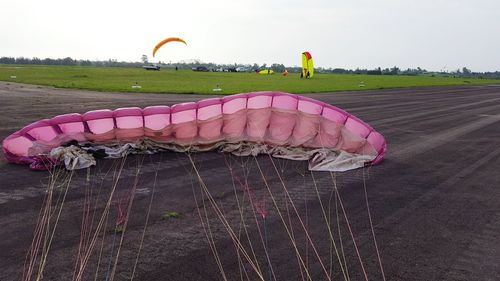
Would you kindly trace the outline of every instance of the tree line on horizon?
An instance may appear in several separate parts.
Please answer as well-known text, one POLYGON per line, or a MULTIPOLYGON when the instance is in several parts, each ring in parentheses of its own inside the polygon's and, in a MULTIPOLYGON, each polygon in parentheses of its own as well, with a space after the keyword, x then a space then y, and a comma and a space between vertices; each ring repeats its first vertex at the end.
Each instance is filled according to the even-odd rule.
MULTIPOLYGON (((403 75, 407 76, 428 75, 433 75, 474 78, 495 79, 500 79, 500 71, 488 72, 474 72, 466 67, 452 71, 429 71, 420 67, 414 68, 401 69, 396 66, 390 68, 360 69, 328 68, 318 67, 314 69, 318 73, 347 74, 384 75, 403 75)), ((44 65, 75 66, 110 67, 141 67, 149 62, 143 57, 141 62, 135 62, 119 61, 112 59, 102 61, 98 60, 77 60, 70 57, 54 59, 50 58, 41 59, 36 57, 31 58, 19 57, 0 57, 0 64, 27 65, 44 65)), ((162 68, 192 69, 193 67, 204 66, 211 70, 218 70, 222 69, 232 71, 239 67, 243 67, 251 71, 255 71, 263 69, 271 69, 276 72, 282 72, 286 70, 293 73, 301 73, 301 66, 287 66, 275 63, 270 65, 264 64, 260 65, 256 63, 252 64, 227 64, 205 63, 198 60, 190 60, 173 63, 157 62, 162 68)))

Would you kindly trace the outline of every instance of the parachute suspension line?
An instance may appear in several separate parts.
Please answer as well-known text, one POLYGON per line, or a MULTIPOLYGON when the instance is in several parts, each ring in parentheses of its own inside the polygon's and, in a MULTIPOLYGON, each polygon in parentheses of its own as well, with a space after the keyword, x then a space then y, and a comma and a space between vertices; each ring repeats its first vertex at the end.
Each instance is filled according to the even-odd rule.
MULTIPOLYGON (((257 212, 261 218, 267 217, 267 212, 265 209, 265 204, 258 204, 255 194, 252 191, 248 183, 247 176, 246 176, 244 185, 237 177, 236 179, 242 187, 245 193, 248 194, 249 201, 252 211, 252 212, 260 239, 262 243, 268 264, 268 269, 271 274, 271 278, 276 279, 275 275, 270 259, 268 249, 266 242, 265 233, 264 236, 260 225, 259 220, 257 216, 257 212)), ((247 233, 248 240, 255 259, 257 262, 257 258, 253 249, 253 247, 249 237, 248 232, 247 233)))
MULTIPOLYGON (((246 234, 247 233, 245 225, 245 220, 243 214, 244 212, 240 205, 236 190, 236 186, 234 180, 234 178, 232 178, 232 183, 235 196, 237 203, 240 216, 240 221, 238 227, 238 238, 241 242, 243 231, 244 229, 246 234)), ((244 280, 243 273, 245 274, 246 280, 250 280, 250 278, 243 263, 243 261, 239 250, 237 248, 237 255, 239 268, 240 278, 242 280, 244 280)), ((261 271, 260 266, 253 250, 253 247, 248 235, 248 233, 247 235, 247 240, 251 249, 253 257, 255 260, 256 265, 258 268, 261 273, 261 271)), ((244 205, 245 201, 245 194, 243 193, 241 204, 242 205, 244 205)))
POLYGON ((249 245, 252 251, 255 261, 251 259, 245 248, 243 246, 239 238, 237 237, 229 223, 211 195, 206 186, 204 182, 202 182, 202 187, 206 190, 208 198, 212 205, 216 213, 233 240, 233 242, 237 248, 241 252, 252 268, 256 273, 258 275, 259 279, 264 280, 262 272, 260 268, 250 239, 248 233, 245 228, 246 234, 248 238, 249 245))
MULTIPOLYGON (((160 169, 160 164, 162 163, 163 155, 164 154, 160 154, 160 158, 156 167, 154 176, 153 185, 151 192, 151 195, 149 203, 144 226, 141 236, 140 243, 138 249, 131 276, 130 280, 132 281, 134 279, 135 273, 142 248, 150 216, 155 190, 157 185, 157 181, 158 173, 160 169)), ((151 158, 150 156, 150 160, 152 160, 151 158)))
MULTIPOLYGON (((329 195, 328 204, 327 210, 328 218, 329 231, 331 231, 332 227, 331 212, 331 202, 333 195, 333 190, 331 190, 329 195)), ((330 275, 332 275, 333 267, 333 242, 330 241, 329 246, 329 271, 330 275)))
MULTIPOLYGON (((95 201, 92 214, 92 218, 90 220, 90 224, 88 234, 86 234, 85 238, 81 238, 81 241, 83 241, 82 252, 78 257, 77 262, 76 260, 73 276, 73 280, 75 280, 78 268, 82 267, 81 266, 81 262, 79 262, 83 260, 83 250, 88 249, 90 242, 91 237, 92 237, 91 233, 94 227, 93 225, 99 199, 103 181, 105 180, 102 178, 97 191, 97 195, 95 195, 96 200, 95 201)), ((94 180, 95 176, 91 178, 90 168, 87 168, 87 172, 86 181, 89 182, 91 181, 93 183, 89 186, 92 190, 94 186, 94 180)), ((99 265, 101 261, 102 249, 102 242, 101 245, 99 255, 96 267, 95 279, 97 278, 97 274, 99 269, 99 265)), ((106 172, 106 176, 112 168, 116 166, 114 161, 109 170, 106 172)), ((89 212, 90 210, 90 206, 92 202, 91 198, 89 201, 89 212)), ((102 240, 104 240, 105 234, 104 232, 102 240)), ((92 198, 92 191, 90 197, 92 198)))
MULTIPOLYGON (((347 276, 345 271, 344 268, 341 257, 340 257, 338 249, 331 229, 331 225, 327 217, 319 192, 317 185, 317 183, 313 172, 311 172, 311 176, 313 181, 313 183, 320 206, 324 218, 327 225, 329 237, 331 242, 333 245, 335 251, 336 257, 337 257, 344 280, 347 280, 347 276)), ((331 271, 330 269, 330 273, 331 275, 331 271)))
MULTIPOLYGON (((62 182, 67 182, 69 186, 68 176, 64 177, 67 173, 56 166, 52 167, 53 171, 49 171, 50 175, 49 180, 47 184, 46 195, 42 204, 42 207, 39 213, 37 223, 34 233, 34 237, 24 263, 23 280, 31 280, 33 273, 36 261, 41 250, 40 265, 42 264, 42 259, 45 254, 46 249, 48 252, 47 244, 47 240, 50 233, 50 220, 56 211, 62 196, 60 192, 55 204, 53 204, 53 192, 58 187, 57 182, 63 173, 62 182), (53 205, 55 205, 54 211, 51 211, 53 205), (29 256, 29 262, 27 265, 28 259, 29 256), (42 249, 39 248, 43 245, 42 249)), ((39 267, 39 274, 42 274, 39 267)))
MULTIPOLYGON (((246 237, 256 265, 262 276, 262 271, 255 253, 254 248, 247 230, 245 226, 245 219, 243 214, 244 210, 243 208, 247 189, 249 185, 244 185, 238 177, 234 173, 234 169, 227 159, 226 154, 223 154, 226 165, 230 172, 232 181, 233 189, 235 196, 238 208, 240 215, 240 222, 238 232, 238 239, 241 239, 241 233, 243 228, 246 237), (237 180, 243 191, 242 202, 240 203, 238 198, 236 184, 237 180)), ((241 165, 242 172, 245 176, 245 180, 247 179, 248 171, 244 169, 246 168, 242 160, 241 165)), ((250 194, 248 194, 249 199, 251 208, 255 219, 256 217, 254 209, 252 203, 252 199, 250 194)), ((250 279, 246 270, 244 266, 243 269, 247 280, 251 280, 250 279)), ((240 265, 242 265, 241 256, 238 250, 237 253, 240 265)), ((242 272, 240 266, 240 274, 242 281, 243 279, 242 272)), ((257 224, 258 231, 262 241, 260 230, 257 224)))
MULTIPOLYGON (((58 212, 57 213, 51 234, 50 231, 50 221, 53 214, 49 215, 47 218, 47 230, 46 234, 48 239, 48 241, 46 240, 44 244, 44 250, 42 253, 42 257, 40 262, 39 269, 36 280, 38 281, 43 278, 43 270, 44 270, 47 258, 57 227, 67 194, 68 192, 72 177, 75 172, 71 171, 67 182, 62 200, 58 208, 56 204, 54 212, 58 212), (50 238, 48 237, 50 232, 50 238)), ((50 191, 52 194, 54 186, 49 186, 50 191)), ((52 183, 56 183, 53 180, 52 183)), ((46 201, 49 203, 50 204, 50 201, 46 201)), ((50 205, 49 209, 50 211, 50 205)))
MULTIPOLYGON (((290 230, 285 221, 282 214, 276 201, 269 185, 265 177, 262 169, 260 166, 259 162, 255 159, 258 168, 262 178, 263 178, 265 185, 267 188, 274 205, 281 220, 290 239, 295 251, 296 255, 300 261, 301 265, 303 268, 308 278, 308 280, 312 280, 309 271, 308 271, 303 259, 302 258, 298 249, 297 244, 295 240, 291 234, 290 230)), ((299 219, 300 221, 300 216, 299 219)))
MULTIPOLYGON (((305 212, 305 233, 308 233, 308 212, 307 195, 307 191, 305 188, 305 177, 303 173, 302 175, 302 181, 303 179, 302 187, 303 201, 305 212)), ((309 267, 309 245, 307 242, 305 246, 306 265, 309 267)), ((332 277, 330 276, 329 276, 330 278, 332 277)), ((307 235, 306 238, 307 240, 307 235)), ((318 257, 319 259, 319 254, 318 257)))
MULTIPOLYGON (((338 232, 340 244, 342 255, 344 262, 344 266, 346 271, 347 279, 350 280, 350 277, 347 264, 347 260, 346 260, 344 248, 343 243, 341 228, 339 215, 338 204, 338 198, 337 194, 334 189, 332 189, 332 193, 335 197, 335 209, 337 225, 338 232)), ((334 173, 334 186, 336 186, 336 176, 334 173)), ((331 195, 330 198, 331 200, 331 195)))
MULTIPOLYGON (((329 172, 333 182, 334 192, 335 190, 336 200, 338 197, 338 202, 339 202, 350 234, 359 261, 366 281, 368 281, 368 277, 361 258, 352 230, 349 222, 347 216, 346 212, 341 199, 340 194, 337 187, 337 183, 333 173, 331 170, 330 172, 329 172)), ((320 143, 322 148, 325 148, 323 141, 323 140, 320 136, 320 143)), ((317 135, 321 134, 321 125, 320 127, 319 125, 317 135)), ((344 257, 345 265, 347 270, 347 263, 344 255, 344 257)), ((338 216, 338 211, 337 214, 337 220, 339 223, 338 216)), ((340 232, 340 226, 339 229, 339 234, 340 232)), ((348 279, 349 277, 347 273, 348 279)), ((343 246, 342 249, 343 251, 343 246)))
MULTIPOLYGON (((94 281, 97 281, 99 270, 100 265, 101 261, 104 244, 106 236, 106 228, 104 228, 102 229, 102 233, 101 246, 99 252, 98 260, 95 273, 94 276, 94 281)), ((109 211, 108 214, 106 216, 106 220, 105 225, 107 225, 109 220, 109 211)))
POLYGON ((26 255, 23 266, 23 271, 22 280, 30 280, 34 269, 34 264, 40 248, 40 245, 44 231, 45 221, 47 210, 47 206, 51 206, 51 204, 47 204, 51 195, 47 186, 47 194, 44 198, 42 203, 42 207, 39 212, 37 220, 37 224, 35 228, 32 241, 28 252, 26 255))
MULTIPOLYGON (((118 165, 118 161, 113 161, 111 166, 107 171, 103 177, 101 177, 101 180, 98 191, 94 207, 94 211, 92 219, 92 230, 93 228, 93 224, 99 200, 100 195, 104 181, 104 180, 110 172, 112 169, 115 173, 118 165)), ((99 254, 96 269, 94 275, 94 281, 97 281, 102 255, 105 240, 106 236, 106 230, 104 227, 102 233, 101 245, 99 250, 99 254)), ((106 218, 105 225, 107 225, 109 220, 109 211, 106 215, 106 218)), ((96 172, 96 174, 101 174, 100 170, 99 172, 96 172)), ((96 233, 100 232, 96 229, 96 233)), ((89 245, 91 241, 92 240, 89 240, 89 245)), ((73 280, 75 279, 74 277, 73 280)))
POLYGON ((107 269, 105 276, 105 280, 108 281, 110 277, 111 272, 111 268, 114 254, 115 250, 116 239, 118 232, 117 234, 117 229, 116 226, 113 235, 111 250, 109 254, 108 264, 107 269))
MULTIPOLYGON (((203 217, 200 210, 201 209, 197 198, 193 180, 194 176, 194 169, 193 165, 189 165, 189 169, 182 165, 188 174, 189 172, 191 184, 193 196, 195 203, 197 212, 206 237, 210 248, 220 272, 223 278, 223 280, 227 281, 227 278, 223 269, 216 247, 215 242, 214 242, 206 209, 203 198, 203 191, 200 185, 201 197, 201 201, 203 204, 203 208, 205 212, 206 222, 203 217), (207 227, 204 225, 207 224, 207 227)), ((190 151, 186 151, 186 155, 190 155, 190 151)), ((180 161, 179 155, 177 156, 179 161, 180 161)))
POLYGON ((189 159, 193 167, 199 182, 201 186, 205 192, 215 212, 219 219, 226 229, 228 233, 233 240, 236 244, 239 249, 241 250, 243 255, 247 260, 252 268, 258 276, 260 280, 264 281, 262 274, 258 270, 256 266, 251 259, 243 246, 239 240, 238 240, 236 235, 231 227, 229 223, 224 216, 214 199, 211 195, 207 187, 193 161, 192 157, 188 154, 189 159))
MULTIPOLYGON (((295 239, 295 235, 293 229, 293 225, 290 214, 290 210, 288 206, 288 201, 285 195, 284 196, 285 208, 287 215, 288 219, 288 223, 290 227, 291 234, 293 238, 294 239, 295 239)), ((302 281, 306 280, 305 278, 303 269, 300 263, 300 260, 297 258, 298 265, 300 270, 301 278, 302 281)), ((282 174, 283 174, 285 170, 284 166, 286 165, 282 165, 281 168, 282 174)), ((302 172, 297 170, 298 173, 303 176, 303 174, 302 172)), ((279 159, 278 158, 278 163, 281 165, 279 161, 279 159)), ((308 280, 311 280, 309 277, 308 280)))
POLYGON ((126 212, 125 219, 124 221, 119 244, 111 275, 110 281, 113 281, 116 271, 120 254, 127 228, 127 227, 130 217, 131 210, 135 196, 139 180, 140 171, 141 171, 145 155, 141 155, 139 158, 137 165, 136 170, 134 181, 129 199, 126 212))
POLYGON ((268 263, 268 277, 269 277, 268 281, 270 281, 274 280, 273 277, 273 275, 271 263, 270 259, 269 254, 267 254, 269 252, 268 241, 268 230, 266 216, 264 216, 263 219, 264 236, 265 240, 265 249, 268 263))
MULTIPOLYGON (((268 273, 269 281, 276 280, 275 274, 272 265, 269 254, 268 240, 267 217, 268 212, 266 210, 265 201, 261 204, 259 204, 255 201, 257 200, 255 195, 248 184, 248 177, 246 177, 246 182, 244 186, 240 181, 240 183, 248 195, 251 207, 252 207, 252 211, 256 224, 257 228, 264 250, 266 256, 266 260, 268 264, 268 273), (263 225, 264 235, 262 235, 262 231, 259 225, 260 225, 257 217, 256 210, 260 216, 263 221, 263 225)), ((257 161, 255 157, 253 158, 257 161)))
POLYGON ((90 168, 86 168, 86 176, 84 188, 85 195, 84 198, 82 212, 82 219, 81 223, 80 236, 78 248, 73 274, 73 279, 74 281, 77 270, 79 261, 83 258, 82 253, 83 249, 86 245, 87 237, 87 232, 89 235, 91 231, 91 227, 89 227, 90 221, 89 222, 90 216, 90 212, 92 193, 92 187, 90 184, 90 168))
MULTIPOLYGON (((286 213, 287 211, 288 222, 290 226, 291 234, 293 239, 295 239, 295 237, 293 229, 293 224, 291 219, 290 212, 288 205, 289 203, 285 196, 285 200, 284 198, 286 213)), ((304 271, 300 263, 300 260, 297 256, 297 260, 299 267, 301 275, 301 280, 306 280, 304 275, 304 271)), ((309 277, 308 280, 311 280, 309 277)))
POLYGON ((120 168, 118 172, 114 171, 114 177, 112 187, 107 202, 100 219, 95 232, 92 238, 90 245, 85 254, 83 259, 82 264, 76 277, 75 281, 79 281, 82 280, 85 267, 89 259, 97 241, 97 238, 100 231, 104 226, 104 221, 108 221, 108 215, 110 208, 113 196, 116 189, 121 176, 122 171, 127 158, 126 154, 121 160, 120 168))
POLYGON ((365 175, 365 168, 363 168, 363 182, 365 197, 366 204, 370 225, 371 231, 373 238, 374 244, 376 251, 380 269, 383 280, 384 281, 386 281, 385 275, 382 262, 381 259, 380 254, 377 243, 373 224, 369 205, 367 190, 365 175))
MULTIPOLYGON (((205 218, 202 216, 196 195, 196 192, 194 186, 193 178, 191 173, 191 184, 194 198, 198 215, 210 248, 214 256, 215 261, 217 265, 222 276, 223 280, 227 281, 227 278, 219 257, 215 242, 213 239, 213 234, 212 234, 209 221, 205 204, 203 198, 203 190, 201 196, 201 200, 205 214, 205 218)), ((200 190, 202 189, 200 185, 200 190)), ((193 168, 190 169, 193 170, 193 168)))
MULTIPOLYGON (((86 247, 82 248, 86 252, 82 252, 82 255, 80 258, 80 263, 78 266, 78 260, 75 269, 73 280, 79 279, 78 275, 81 271, 85 270, 86 263, 85 259, 85 255, 83 253, 87 253, 92 251, 92 238, 91 231, 93 228, 94 219, 99 201, 100 194, 102 189, 102 186, 107 175, 113 170, 114 179, 116 175, 116 169, 118 165, 118 161, 113 161, 112 165, 106 172, 104 177, 101 177, 101 181, 96 198, 94 206, 94 210, 91 221, 92 223, 90 227, 90 231, 88 231, 88 241, 86 241, 86 247), (78 269, 78 274, 76 273, 78 269)), ((103 228, 102 239, 98 260, 95 273, 95 281, 97 278, 100 264, 102 256, 102 252, 104 243, 105 235, 106 235, 105 228, 103 228)), ((98 228, 93 235, 98 235, 100 231, 98 228)), ((107 225, 108 219, 108 213, 104 216, 106 217, 106 221, 105 225, 107 225)), ((90 180, 90 172, 88 171, 87 175, 87 179, 90 180)))
MULTIPOLYGON (((251 207, 252 213, 259 236, 261 242, 266 256, 266 260, 268 264, 268 271, 272 279, 276 280, 275 274, 270 258, 268 248, 266 241, 265 235, 261 229, 257 213, 262 217, 260 218, 267 217, 267 212, 265 208, 265 201, 261 204, 258 203, 255 193, 252 190, 249 184, 248 180, 248 176, 250 173, 250 168, 247 168, 245 174, 245 180, 244 184, 237 179, 242 187, 244 191, 248 196, 250 205, 251 207)), ((246 167, 245 166, 242 160, 242 168, 246 167)), ((247 160, 245 164, 247 164, 252 160, 247 160)), ((256 261, 258 259, 255 257, 256 261)))
POLYGON ((274 168, 277 173, 279 179, 285 193, 287 197, 290 201, 293 209, 306 235, 306 237, 310 244, 314 252, 316 257, 322 268, 328 280, 331 281, 331 279, 325 266, 321 259, 317 250, 310 236, 304 223, 300 217, 300 216, 297 209, 293 203, 292 199, 281 176, 278 171, 276 166, 272 158, 272 156, 268 155, 269 158, 274 168))
POLYGON ((334 183, 334 189, 338 197, 340 206, 344 216, 345 221, 346 219, 346 224, 348 228, 356 253, 366 281, 368 281, 369 280, 365 269, 362 260, 358 247, 351 228, 343 203, 341 199, 340 194, 338 191, 337 185, 332 172, 330 172, 331 177, 334 183))
MULTIPOLYGON (((305 189, 303 189, 304 200, 305 210, 306 230, 307 232, 308 225, 307 218, 308 220, 307 199, 306 201, 307 195, 305 189)), ((280 167, 281 173, 284 182, 285 180, 284 173, 287 169, 286 168, 287 160, 283 160, 284 164, 281 164, 281 162, 279 158, 277 160, 280 167)), ((302 177, 302 186, 305 187, 305 171, 302 165, 302 169, 297 169, 299 168, 295 167, 295 171, 302 177)), ((305 248, 305 260, 306 268, 309 268, 309 245, 310 244, 306 243, 305 248)), ((288 206, 288 201, 287 197, 285 193, 283 193, 284 197, 284 200, 290 224, 292 226, 291 218, 290 214, 290 210, 288 206)), ((301 271, 302 279, 304 278, 302 273, 301 271)), ((290 201, 293 206, 293 203, 290 199, 290 201)), ((292 229, 292 235, 293 233, 293 227, 292 229)), ((306 238, 307 240, 307 235, 306 238)))

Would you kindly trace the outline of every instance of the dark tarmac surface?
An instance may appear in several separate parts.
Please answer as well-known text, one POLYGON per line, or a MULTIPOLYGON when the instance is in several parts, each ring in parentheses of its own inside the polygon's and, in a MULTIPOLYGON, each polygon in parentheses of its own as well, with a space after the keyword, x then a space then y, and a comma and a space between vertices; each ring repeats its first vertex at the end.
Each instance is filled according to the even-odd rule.
MULTIPOLYGON (((383 280, 370 229, 364 194, 363 177, 365 172, 370 208, 386 280, 500 280, 500 86, 482 86, 403 89, 307 95, 347 110, 371 125, 384 136, 389 144, 385 162, 375 167, 336 174, 340 194, 369 280, 383 280)), ((114 280, 129 280, 137 255, 151 194, 155 196, 134 280, 223 280, 198 217, 200 208, 193 200, 193 183, 200 190, 187 156, 174 153, 163 153, 155 156, 132 156, 127 159, 115 198, 128 198, 138 162, 144 159, 127 230, 118 261, 114 280), (182 215, 177 219, 160 220, 164 211, 176 211, 182 215), (157 167, 159 171, 156 188, 153 193, 154 177, 157 167)), ((207 96, 181 95, 101 93, 41 87, 0 82, 0 140, 33 121, 71 112, 83 112, 96 109, 167 104, 196 100, 207 96)), ((32 172, 27 167, 10 164, 0 156, 0 280, 20 280, 27 251, 30 246, 49 176, 48 172, 32 172)), ((47 261, 44 280, 72 280, 77 258, 83 216, 82 212, 86 191, 92 190, 98 215, 104 205, 105 191, 110 190, 112 179, 104 173, 119 161, 106 160, 90 171, 93 179, 86 184, 86 171, 79 171, 74 176, 47 261), (101 195, 95 195, 100 185, 103 191, 101 195)), ((323 261, 329 271, 330 245, 311 177, 302 162, 275 160, 281 169, 292 198, 323 261)), ((193 155, 201 176, 232 225, 237 227, 239 220, 231 177, 224 159, 234 162, 236 158, 212 152, 193 155)), ((269 232, 268 249, 276 280, 303 280, 296 257, 276 211, 269 210, 267 226, 269 232)), ((111 208, 104 244, 100 239, 82 280, 104 280, 109 271, 111 252, 116 253, 118 246, 113 246, 113 222, 116 210, 111 208), (102 246, 102 257, 97 275, 97 257, 102 246)), ((242 280, 234 244, 213 213, 208 210, 214 238, 228 280, 242 280)), ((293 222, 297 243, 313 280, 326 280, 325 275, 297 222, 293 222)), ((363 272, 340 212, 341 231, 350 280, 365 280, 363 272)), ((246 167, 250 169, 248 179, 256 199, 265 198, 267 191, 251 158, 246 167)), ((267 263, 255 224, 249 219, 247 227, 254 244, 257 258, 267 281, 267 263)), ((314 173, 324 205, 331 193, 331 179, 329 173, 314 173)), ((266 156, 257 158, 274 190, 281 188, 272 164, 266 156)), ((342 280, 337 260, 332 258, 332 280, 342 280)), ((277 203, 281 208, 288 207, 283 196, 277 203)), ((258 280, 249 270, 249 280, 258 280)))

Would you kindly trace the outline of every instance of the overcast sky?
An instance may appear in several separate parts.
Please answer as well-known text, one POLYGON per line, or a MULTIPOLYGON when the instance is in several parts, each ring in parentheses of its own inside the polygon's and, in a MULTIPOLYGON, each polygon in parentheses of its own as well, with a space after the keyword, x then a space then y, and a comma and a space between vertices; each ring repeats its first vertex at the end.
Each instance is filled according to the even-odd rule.
POLYGON ((181 60, 198 59, 204 62, 229 63, 282 63, 286 65, 300 65, 300 52, 307 50, 311 53, 317 66, 328 67, 359 68, 391 67, 395 65, 403 68, 419 66, 431 70, 453 70, 465 66, 475 71, 500 70, 500 0, 326 0, 306 1, 284 0, 184 0, 169 1, 135 0, 89 0, 81 1, 59 0, 0 0, 0 56, 55 58, 69 57, 83 59, 139 61, 142 54, 151 55, 153 47, 158 41, 171 36, 180 37, 187 41, 188 46, 175 43, 168 44, 157 53, 155 60, 176 62, 181 60))

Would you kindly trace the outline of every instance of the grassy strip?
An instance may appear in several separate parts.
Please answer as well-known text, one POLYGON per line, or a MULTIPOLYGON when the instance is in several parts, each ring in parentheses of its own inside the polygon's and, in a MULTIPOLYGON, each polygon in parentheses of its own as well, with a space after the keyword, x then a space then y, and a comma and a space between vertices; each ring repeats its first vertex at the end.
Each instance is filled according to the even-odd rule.
POLYGON ((177 71, 173 70, 147 71, 140 68, 82 67, 60 66, 26 66, 0 65, 0 81, 8 81, 31 84, 51 86, 62 88, 71 88, 110 92, 139 92, 164 93, 228 94, 268 90, 295 93, 310 93, 374 89, 400 88, 428 86, 476 85, 485 84, 500 84, 500 80, 424 76, 354 75, 318 74, 312 79, 300 79, 298 74, 291 73, 287 78, 279 74, 269 75, 261 75, 254 73, 236 73, 196 72, 185 70, 177 71), (223 91, 214 93, 213 89, 219 86, 223 91), (131 88, 137 84, 142 88, 131 88))

